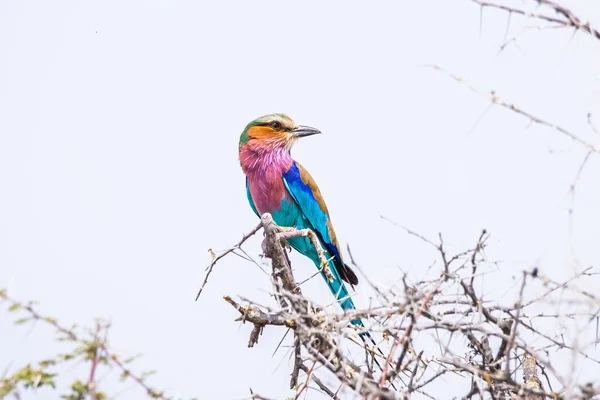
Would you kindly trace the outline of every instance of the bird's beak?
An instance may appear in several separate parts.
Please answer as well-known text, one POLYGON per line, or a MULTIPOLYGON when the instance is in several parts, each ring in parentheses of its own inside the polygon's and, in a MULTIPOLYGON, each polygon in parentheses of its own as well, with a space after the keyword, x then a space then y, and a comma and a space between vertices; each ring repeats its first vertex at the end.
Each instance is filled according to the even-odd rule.
POLYGON ((316 134, 320 134, 321 132, 320 130, 307 126, 299 125, 292 131, 293 135, 297 138, 304 137, 316 134))

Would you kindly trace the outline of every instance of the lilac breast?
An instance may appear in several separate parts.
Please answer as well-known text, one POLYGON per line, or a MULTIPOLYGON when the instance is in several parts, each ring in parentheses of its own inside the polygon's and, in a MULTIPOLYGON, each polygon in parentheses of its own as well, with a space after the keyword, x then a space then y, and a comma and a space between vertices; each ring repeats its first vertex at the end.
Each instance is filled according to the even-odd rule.
POLYGON ((290 168, 293 161, 287 149, 267 148, 249 143, 240 150, 240 161, 242 168, 248 179, 249 191, 255 206, 260 214, 267 212, 271 213, 280 209, 281 201, 285 198, 292 200, 283 183, 282 174, 290 168))
POLYGON ((272 213, 280 209, 282 199, 290 197, 283 183, 283 180, 280 173, 270 171, 262 176, 248 176, 248 182, 250 193, 256 207, 260 214, 267 212, 272 213))

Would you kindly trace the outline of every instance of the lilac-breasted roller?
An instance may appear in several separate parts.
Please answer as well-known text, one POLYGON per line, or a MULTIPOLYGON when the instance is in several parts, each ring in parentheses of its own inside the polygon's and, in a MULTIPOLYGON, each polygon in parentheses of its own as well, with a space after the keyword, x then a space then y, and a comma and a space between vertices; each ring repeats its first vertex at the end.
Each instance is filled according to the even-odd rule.
MULTIPOLYGON (((248 124, 240 137, 239 146, 240 164, 246 176, 247 197, 252 209, 259 217, 264 213, 271 213, 274 220, 279 226, 311 229, 317 236, 329 262, 329 267, 334 279, 330 281, 322 270, 321 274, 343 310, 356 308, 343 281, 355 286, 359 283, 357 277, 350 267, 344 263, 341 252, 326 204, 317 185, 307 170, 292 158, 290 152, 292 146, 298 138, 319 134, 319 130, 308 126, 296 125, 292 119, 282 114, 271 114, 256 119, 248 124)), ((288 240, 289 245, 312 260, 320 270, 320 263, 318 254, 308 238, 304 237, 296 237, 288 240)), ((361 320, 357 319, 352 321, 353 325, 363 326, 361 320)))

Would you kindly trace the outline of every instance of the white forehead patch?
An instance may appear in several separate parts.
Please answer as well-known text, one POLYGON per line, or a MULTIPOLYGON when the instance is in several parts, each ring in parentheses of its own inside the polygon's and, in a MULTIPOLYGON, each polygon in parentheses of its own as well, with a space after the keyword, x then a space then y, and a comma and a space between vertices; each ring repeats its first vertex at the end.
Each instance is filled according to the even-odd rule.
POLYGON ((284 114, 268 114, 257 119, 261 123, 266 123, 274 121, 279 121, 282 125, 291 127, 295 127, 295 124, 293 120, 289 117, 284 114))

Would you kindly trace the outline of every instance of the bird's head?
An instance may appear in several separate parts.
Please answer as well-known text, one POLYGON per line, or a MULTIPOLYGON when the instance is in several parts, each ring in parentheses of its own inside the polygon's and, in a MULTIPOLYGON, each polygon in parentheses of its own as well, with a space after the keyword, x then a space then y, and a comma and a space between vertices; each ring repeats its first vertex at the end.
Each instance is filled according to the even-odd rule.
POLYGON ((240 149, 245 145, 251 144, 267 148, 278 149, 290 149, 297 139, 303 137, 321 133, 319 130, 308 126, 296 125, 292 119, 283 114, 270 114, 258 118, 248 124, 240 137, 239 145, 240 149))

